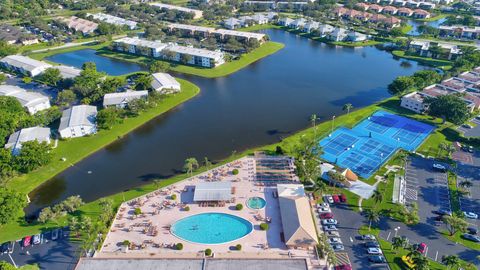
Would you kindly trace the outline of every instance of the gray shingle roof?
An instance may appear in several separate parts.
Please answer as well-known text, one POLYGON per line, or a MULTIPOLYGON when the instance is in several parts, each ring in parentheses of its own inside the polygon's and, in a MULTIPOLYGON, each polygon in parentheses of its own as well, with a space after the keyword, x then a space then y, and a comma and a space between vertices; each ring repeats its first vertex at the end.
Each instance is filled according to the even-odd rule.
POLYGON ((206 183, 201 183, 195 186, 194 201, 229 201, 232 197, 231 192, 232 188, 230 182, 204 182, 206 183))
POLYGON ((49 142, 50 132, 50 128, 36 127, 33 127, 29 128, 25 128, 18 131, 14 133, 10 136, 5 148, 20 148, 22 143, 36 140, 40 142, 49 142))
POLYGON ((61 130, 72 127, 77 126, 95 126, 95 118, 97 113, 97 109, 95 106, 85 105, 78 105, 63 111, 59 128, 61 130))
POLYGON ((144 91, 131 91, 115 93, 110 93, 105 95, 104 97, 103 106, 119 105, 123 103, 127 103, 130 101, 148 96, 148 91, 146 90, 142 90, 144 91))
POLYGON ((45 68, 52 67, 50 64, 30 58, 25 56, 19 55, 10 55, 1 59, 0 61, 14 67, 21 68, 24 70, 30 71, 30 72, 35 69, 41 67, 45 68))
POLYGON ((36 92, 28 92, 24 89, 16 86, 8 85, 0 85, 0 96, 10 96, 15 98, 20 102, 22 106, 27 107, 29 107, 37 105, 49 101, 48 97, 36 92))

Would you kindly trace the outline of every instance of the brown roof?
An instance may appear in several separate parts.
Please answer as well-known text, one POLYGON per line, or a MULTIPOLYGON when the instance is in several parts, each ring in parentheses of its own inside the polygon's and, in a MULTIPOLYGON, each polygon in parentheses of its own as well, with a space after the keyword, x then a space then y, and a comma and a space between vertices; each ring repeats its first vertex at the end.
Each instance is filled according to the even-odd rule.
POLYGON ((364 10, 368 10, 369 6, 368 4, 364 3, 358 3, 357 2, 356 7, 362 8, 364 10))
POLYGON ((380 10, 382 9, 382 6, 375 4, 371 4, 373 5, 370 5, 369 9, 380 10))
POLYGON ((430 15, 430 13, 424 10, 420 9, 415 9, 414 12, 416 14, 430 15))
POLYGON ((402 7, 403 8, 399 8, 398 10, 399 14, 400 12, 405 13, 412 13, 413 11, 411 9, 402 7))

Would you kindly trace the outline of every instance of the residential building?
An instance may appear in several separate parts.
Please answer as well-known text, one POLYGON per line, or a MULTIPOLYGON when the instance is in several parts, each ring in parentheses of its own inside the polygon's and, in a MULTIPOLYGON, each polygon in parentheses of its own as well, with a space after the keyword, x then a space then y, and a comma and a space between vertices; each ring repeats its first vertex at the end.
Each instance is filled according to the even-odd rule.
POLYGON ((89 35, 91 34, 98 28, 98 24, 94 22, 83 19, 75 16, 72 16, 68 18, 60 18, 60 21, 64 22, 67 26, 67 27, 76 31, 76 32, 80 32, 84 35, 89 35))
POLYGON ((296 19, 292 22, 291 23, 289 26, 290 28, 299 29, 304 28, 302 27, 306 24, 306 20, 303 18, 300 18, 296 19))
POLYGON ((387 6, 383 8, 382 13, 391 15, 395 15, 397 13, 398 9, 396 7, 392 6, 387 6))
POLYGON ((179 82, 173 77, 169 74, 165 73, 156 73, 152 74, 152 81, 151 86, 154 90, 163 94, 175 93, 180 91, 181 90, 181 86, 179 82))
POLYGON ((349 31, 347 34, 346 40, 348 41, 355 42, 359 42, 366 41, 367 39, 367 35, 357 32, 353 31, 349 31))
POLYGON ((157 58, 162 56, 161 52, 167 47, 167 44, 162 43, 158 41, 150 41, 145 39, 125 37, 114 41, 113 44, 116 50, 130 53, 134 54, 138 54, 147 56, 151 56, 157 58))
POLYGON ((325 36, 330 34, 335 28, 332 26, 327 24, 323 24, 319 26, 317 30, 318 34, 322 37, 326 37, 325 36))
POLYGON ((269 17, 267 13, 267 15, 257 13, 252 16, 251 17, 251 21, 252 19, 255 23, 256 24, 260 24, 260 25, 269 23, 273 18, 276 14, 271 17, 269 17))
POLYGON ((136 29, 137 27, 137 22, 129 20, 124 19, 119 17, 110 15, 108 14, 101 13, 97 13, 95 14, 88 14, 88 16, 92 16, 93 19, 97 20, 111 24, 119 26, 126 26, 131 30, 136 29))
POLYGON ((245 5, 253 6, 264 9, 275 9, 276 7, 276 2, 274 1, 253 1, 248 0, 243 2, 244 6, 245 5))
POLYGON ((19 154, 23 143, 31 141, 46 142, 48 145, 50 142, 50 128, 38 127, 24 128, 12 134, 9 138, 7 142, 4 147, 7 149, 11 148, 14 155, 19 154))
POLYGON ((445 58, 449 60, 454 60, 462 54, 461 49, 457 45, 444 43, 433 42, 425 41, 415 40, 410 42, 409 47, 410 50, 413 51, 420 56, 425 57, 441 58, 445 58), (438 54, 436 49, 433 53, 432 51, 432 46, 438 46, 442 52, 438 54))
POLYGON ((415 9, 413 12, 413 18, 418 19, 426 19, 431 17, 429 16, 431 16, 429 12, 421 9, 415 9))
POLYGON ((192 13, 193 15, 193 19, 198 19, 203 17, 203 11, 195 9, 187 8, 174 5, 159 3, 150 3, 150 5, 158 7, 162 9, 173 10, 175 10, 187 13, 192 13))
POLYGON ((365 11, 367 11, 369 9, 369 5, 365 3, 360 2, 355 5, 358 9, 365 11))
POLYGON ((59 69, 61 77, 64 79, 72 79, 80 75, 81 74, 81 70, 77 68, 69 66, 61 65, 57 66, 52 67, 54 68, 59 69))
POLYGON ((267 35, 260 33, 247 32, 224 29, 217 29, 209 27, 197 26, 181 24, 168 24, 169 31, 182 31, 182 33, 190 35, 195 36, 199 35, 205 37, 214 36, 223 39, 235 38, 237 40, 241 42, 250 40, 251 39, 255 39, 261 43, 265 41, 267 35))
POLYGON ((276 4, 276 8, 280 10, 285 9, 292 9, 297 10, 301 9, 307 5, 308 5, 309 2, 298 2, 300 1, 292 2, 285 2, 281 1, 283 2, 277 2, 276 4))
POLYGON ((409 17, 413 15, 413 11, 412 10, 408 8, 402 7, 397 10, 397 14, 398 16, 409 17))
POLYGON ((313 31, 313 30, 317 30, 319 28, 320 24, 318 22, 314 21, 310 21, 306 23, 303 28, 303 31, 309 33, 313 31))
POLYGON ((475 72, 475 70, 473 71, 468 71, 464 72, 457 76, 457 78, 471 84, 480 84, 480 74, 479 72, 475 72))
POLYGON ((405 5, 405 7, 409 8, 414 9, 418 8, 420 5, 420 3, 419 2, 411 1, 407 1, 405 5))
POLYGON ((471 27, 455 25, 456 26, 446 26, 442 25, 437 28, 440 30, 440 36, 444 36, 451 37, 469 39, 479 39, 480 27, 471 27))
POLYGON ((16 86, 8 85, 0 85, 0 96, 10 96, 16 98, 20 103, 30 114, 34 114, 40 111, 50 108, 49 98, 39 93, 33 92, 27 92, 26 90, 16 86))
POLYGON ((130 91, 114 93, 109 93, 104 95, 103 102, 103 107, 110 107, 114 106, 118 108, 126 108, 131 101, 139 99, 147 99, 148 95, 148 91, 147 90, 143 90, 141 91, 130 91))
POLYGON ((337 27, 328 35, 327 36, 328 39, 332 41, 342 41, 346 39, 348 35, 348 31, 346 29, 337 27))
POLYGON ((168 60, 179 62, 185 61, 187 57, 191 58, 185 62, 188 64, 212 68, 221 65, 225 63, 224 56, 224 52, 205 50, 207 49, 192 48, 183 46, 174 45, 166 47, 166 51, 167 50, 174 53, 173 57, 169 58, 165 55, 168 60))
POLYGON ((0 24, 0 40, 2 40, 6 42, 11 45, 12 44, 20 43, 23 45, 28 45, 35 44, 39 42, 37 38, 34 36, 25 33, 19 28, 18 27, 6 24, 2 24, 1 26, 0 24))
POLYGON ((288 248, 310 248, 318 244, 318 238, 315 225, 313 219, 309 201, 305 194, 303 185, 297 184, 277 184, 277 188, 280 212, 282 221, 283 232, 285 243, 288 248))
POLYGON ((234 30, 235 29, 242 27, 242 24, 240 20, 235 18, 228 18, 223 22, 223 26, 228 29, 234 30))
POLYGON ((378 13, 382 12, 383 8, 382 6, 376 4, 372 4, 371 6, 370 4, 369 11, 371 11, 377 13, 378 13))
POLYGON ((278 21, 278 24, 282 26, 289 27, 290 25, 294 20, 290 18, 286 17, 282 18, 281 17, 278 21))
POLYGON ((424 103, 425 97, 422 93, 417 92, 413 92, 408 94, 407 94, 402 97, 400 106, 404 108, 408 109, 417 113, 421 113, 425 112, 428 108, 428 106, 424 103))
POLYGON ((6 68, 23 74, 29 76, 33 77, 37 76, 41 74, 48 68, 53 67, 50 64, 30 58, 25 56, 19 55, 10 55, 5 57, 0 60, 0 64, 6 68))
POLYGON ((78 105, 63 111, 58 130, 62 138, 71 138, 80 137, 96 133, 97 130, 95 122, 96 122, 97 109, 95 106, 85 105, 78 105))

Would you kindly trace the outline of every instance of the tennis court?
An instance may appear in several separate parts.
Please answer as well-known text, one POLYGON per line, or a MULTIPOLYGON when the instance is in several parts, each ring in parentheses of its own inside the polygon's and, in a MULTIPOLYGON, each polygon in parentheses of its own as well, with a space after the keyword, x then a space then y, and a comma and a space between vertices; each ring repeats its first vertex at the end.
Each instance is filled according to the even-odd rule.
POLYGON ((348 129, 343 127, 339 128, 327 137, 320 141, 320 145, 324 152, 322 158, 341 167, 348 168, 364 178, 369 178, 374 172, 378 170, 383 163, 388 160, 397 149, 402 148, 409 151, 414 151, 433 130, 432 126, 411 119, 382 111, 377 111, 352 129, 348 129))

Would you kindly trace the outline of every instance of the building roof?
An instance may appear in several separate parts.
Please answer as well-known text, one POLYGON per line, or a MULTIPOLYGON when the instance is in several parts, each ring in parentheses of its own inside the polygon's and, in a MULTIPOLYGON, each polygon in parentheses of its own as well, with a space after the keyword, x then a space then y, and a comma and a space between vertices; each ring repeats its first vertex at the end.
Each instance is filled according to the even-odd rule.
POLYGON ((8 141, 5 145, 5 148, 11 148, 16 149, 20 148, 22 143, 36 140, 39 142, 49 142, 50 132, 50 128, 38 127, 33 127, 29 128, 25 128, 18 131, 14 133, 9 137, 8 141))
POLYGON ((58 65, 60 66, 54 66, 54 68, 58 69, 60 72, 60 74, 63 79, 67 79, 74 78, 80 75, 81 71, 80 69, 74 67, 62 65, 58 65))
POLYGON ((61 130, 72 127, 79 126, 90 126, 95 127, 95 118, 97 114, 97 109, 95 106, 85 105, 77 105, 79 106, 74 106, 66 110, 64 110, 61 118, 60 123, 59 130, 61 130))
POLYGON ((163 43, 159 41, 150 41, 145 39, 125 37, 120 39, 115 40, 115 42, 120 43, 122 43, 130 45, 145 47, 157 50, 161 50, 167 47, 167 44, 163 43))
POLYGON ((29 107, 44 103, 49 101, 48 97, 36 92, 28 92, 24 89, 17 86, 7 85, 0 85, 0 96, 10 96, 15 98, 20 102, 23 107, 29 107))
POLYGON ((194 201, 229 201, 232 197, 232 189, 231 182, 204 182, 196 185, 194 193, 194 201))
POLYGON ((137 24, 137 22, 129 20, 124 19, 119 17, 103 13, 98 13, 94 14, 88 14, 89 16, 91 15, 94 19, 98 20, 111 24, 118 25, 122 26, 125 25, 132 29, 136 28, 137 24))
POLYGON ((3 40, 9 42, 17 42, 23 39, 36 39, 36 38, 25 33, 19 28, 18 27, 6 24, 2 24, 1 26, 0 24, 0 40, 3 40))
POLYGON ((148 96, 148 91, 146 90, 142 90, 144 91, 130 91, 115 93, 109 93, 104 95, 103 107, 104 106, 119 105, 125 103, 148 96))
POLYGON ((171 45, 166 48, 167 50, 182 54, 186 54, 194 56, 209 58, 216 60, 218 60, 223 59, 224 55, 224 53, 223 52, 207 50, 205 49, 195 48, 176 45, 171 45))
POLYGON ((154 90, 159 89, 166 86, 166 87, 177 86, 179 89, 180 87, 180 83, 173 77, 169 74, 165 73, 155 73, 153 74, 152 75, 153 79, 151 85, 154 90))
POLYGON ((210 27, 200 26, 183 24, 175 23, 170 23, 168 26, 168 27, 178 29, 194 31, 206 32, 210 32, 215 30, 214 28, 210 27))
POLYGON ((38 68, 42 68, 47 69, 45 68, 53 67, 50 64, 30 58, 25 56, 19 55, 10 55, 1 59, 0 61, 9 65, 12 66, 31 72, 36 69, 38 68))
POLYGON ((309 203, 307 197, 296 195, 303 193, 299 190, 303 190, 303 185, 293 185, 289 184, 286 188, 283 184, 278 184, 276 189, 279 189, 279 204, 285 241, 286 245, 301 246, 305 245, 309 246, 318 244, 318 238, 313 220, 309 203))
POLYGON ((266 37, 266 35, 261 33, 245 32, 232 30, 222 29, 217 29, 212 32, 214 33, 224 35, 239 37, 252 38, 256 38, 254 39, 260 40, 266 37))
POLYGON ((98 28, 98 24, 94 22, 83 19, 75 16, 72 16, 68 18, 62 18, 61 20, 65 23, 66 23, 69 28, 75 29, 75 31, 79 31, 85 34, 86 33, 90 33, 94 31, 98 28))
POLYGON ((194 14, 196 18, 203 16, 203 11, 200 10, 183 7, 168 4, 158 3, 150 3, 150 5, 155 6, 160 8, 171 9, 194 14))
POLYGON ((358 180, 358 176, 351 170, 348 168, 346 168, 342 173, 342 174, 347 180, 352 181, 356 181, 358 180))

